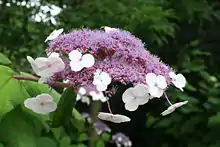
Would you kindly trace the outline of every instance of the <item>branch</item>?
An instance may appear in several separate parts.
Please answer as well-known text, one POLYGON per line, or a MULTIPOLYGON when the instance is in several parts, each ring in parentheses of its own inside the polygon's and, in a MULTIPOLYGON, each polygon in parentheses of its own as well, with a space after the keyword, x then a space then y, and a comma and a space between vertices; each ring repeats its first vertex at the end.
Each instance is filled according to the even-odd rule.
MULTIPOLYGON (((39 78, 33 77, 23 76, 13 75, 12 78, 19 80, 25 80, 38 82, 39 78)), ((49 82, 46 84, 58 86, 60 87, 64 87, 63 88, 72 86, 72 85, 68 83, 65 83, 52 81, 50 82, 49 82)))

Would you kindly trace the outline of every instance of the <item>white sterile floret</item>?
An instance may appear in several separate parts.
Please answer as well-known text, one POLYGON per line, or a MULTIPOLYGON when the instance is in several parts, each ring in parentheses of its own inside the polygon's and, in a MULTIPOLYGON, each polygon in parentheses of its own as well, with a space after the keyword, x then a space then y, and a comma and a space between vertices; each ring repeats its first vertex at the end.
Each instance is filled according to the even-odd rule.
POLYGON ((118 31, 118 29, 109 27, 107 26, 104 27, 105 32, 109 33, 110 32, 114 31, 118 31))
POLYGON ((163 94, 164 89, 168 86, 167 85, 165 77, 160 75, 157 76, 153 73, 148 73, 146 76, 146 83, 148 84, 149 88, 149 92, 152 97, 156 97, 158 98, 162 96, 163 94))
POLYGON ((47 41, 56 39, 60 34, 63 34, 61 33, 65 30, 62 28, 61 29, 55 30, 46 38, 45 42, 47 42, 47 41))
POLYGON ((39 82, 43 82, 50 77, 56 73, 61 71, 65 69, 65 64, 60 57, 56 56, 52 53, 48 58, 44 57, 39 57, 34 60, 32 57, 28 56, 27 55, 27 59, 31 65, 34 72, 39 76, 41 76, 41 80, 40 78, 39 82))
POLYGON ((57 106, 57 105, 53 100, 52 96, 51 96, 48 94, 40 94, 35 97, 26 99, 24 102, 24 106, 29 109, 36 113, 43 114, 47 114, 56 110, 57 106))
POLYGON ((77 95, 76 99, 77 101, 81 100, 82 103, 86 103, 88 106, 90 104, 90 100, 89 97, 85 96, 86 92, 86 89, 82 87, 80 87, 78 92, 77 95))
POLYGON ((177 74, 177 76, 174 72, 170 72, 169 75, 172 81, 171 81, 174 85, 176 87, 182 91, 183 91, 183 87, 184 88, 186 84, 186 80, 184 76, 181 74, 177 74))
POLYGON ((122 99, 125 104, 125 109, 129 111, 134 111, 140 106, 138 105, 143 105, 147 103, 149 100, 149 99, 153 98, 149 95, 149 90, 147 86, 148 85, 140 84, 139 84, 134 87, 129 88, 123 93, 122 98, 122 99))
POLYGON ((112 78, 111 78, 109 74, 98 69, 97 69, 95 73, 94 72, 93 83, 96 87, 98 91, 105 91, 110 83, 111 83, 112 78))
POLYGON ((178 108, 188 103, 188 101, 184 101, 182 102, 181 102, 173 104, 167 108, 168 109, 164 111, 160 114, 163 116, 167 115, 173 112, 178 108))
POLYGON ((69 59, 71 60, 70 63, 71 70, 77 72, 81 70, 85 67, 87 67, 85 68, 91 67, 93 66, 95 62, 95 57, 94 59, 93 55, 87 53, 87 54, 82 55, 82 53, 77 50, 74 50, 70 52, 69 55, 69 59))
POLYGON ((91 97, 92 95, 92 100, 94 101, 98 101, 99 100, 104 103, 105 102, 107 101, 107 96, 106 98, 102 92, 100 92, 90 91, 89 93, 91 97))
POLYGON ((128 117, 123 115, 118 114, 114 114, 102 112, 99 112, 98 117, 98 118, 102 120, 109 121, 116 123, 130 122, 128 121, 132 120, 128 117))
POLYGON ((50 56, 53 57, 51 56, 55 57, 59 57, 60 56, 59 53, 53 52, 52 53, 48 53, 47 56, 50 56))
POLYGON ((43 82, 54 74, 61 71, 65 69, 65 64, 60 57, 54 56, 53 52, 48 58, 44 57, 39 57, 34 60, 32 57, 28 56, 27 55, 27 59, 31 65, 34 72, 39 76, 41 76, 41 80, 40 78, 39 82, 43 82))

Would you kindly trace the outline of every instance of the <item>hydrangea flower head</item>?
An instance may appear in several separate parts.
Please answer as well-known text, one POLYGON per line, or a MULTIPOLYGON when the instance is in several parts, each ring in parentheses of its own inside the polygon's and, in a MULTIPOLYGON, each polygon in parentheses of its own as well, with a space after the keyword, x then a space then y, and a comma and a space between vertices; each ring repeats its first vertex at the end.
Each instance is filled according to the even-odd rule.
POLYGON ((131 147, 132 146, 132 142, 130 140, 125 134, 121 133, 117 133, 112 136, 112 140, 116 143, 117 147, 121 147, 122 146, 127 147, 131 147))
POLYGON ((94 30, 84 29, 77 29, 70 33, 61 35, 56 38, 49 43, 49 47, 47 50, 48 53, 53 52, 58 52, 62 55, 69 55, 72 51, 77 50, 83 55, 88 54, 92 55, 95 59, 94 65, 88 68, 84 68, 78 72, 75 72, 70 69, 72 68, 71 63, 72 59, 67 58, 63 57, 63 61, 65 62, 66 66, 65 70, 59 73, 54 76, 55 79, 60 79, 69 80, 73 86, 82 86, 93 85, 94 75, 97 69, 109 74, 111 78, 111 82, 119 82, 124 84, 131 83, 134 85, 141 84, 141 83, 146 84, 145 75, 149 73, 153 73, 156 75, 161 75, 165 77, 167 83, 169 84, 171 80, 168 73, 173 71, 170 67, 161 62, 159 58, 149 53, 144 46, 144 43, 139 39, 134 36, 130 33, 126 31, 118 29, 115 31, 94 30))
POLYGON ((96 131, 98 135, 102 134, 104 132, 109 132, 110 134, 111 130, 109 126, 108 126, 104 123, 100 121, 96 122, 95 121, 94 126, 96 131))

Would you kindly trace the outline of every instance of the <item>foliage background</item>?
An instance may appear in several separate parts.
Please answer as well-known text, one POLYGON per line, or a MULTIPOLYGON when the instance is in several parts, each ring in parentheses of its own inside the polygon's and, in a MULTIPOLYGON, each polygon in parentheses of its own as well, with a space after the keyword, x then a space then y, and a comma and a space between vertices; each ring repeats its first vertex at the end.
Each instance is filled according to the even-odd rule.
MULTIPOLYGON (((54 29, 63 27, 67 33, 73 29, 81 27, 98 28, 102 26, 119 27, 130 31, 145 42, 148 50, 157 55, 165 62, 184 74, 188 80, 188 84, 184 93, 171 89, 169 93, 173 102, 184 100, 188 100, 189 104, 170 115, 166 117, 161 117, 160 114, 167 106, 166 101, 162 99, 155 100, 142 107, 137 111, 129 113, 124 110, 122 102, 120 98, 123 91, 124 87, 120 87, 119 93, 111 99, 113 110, 130 116, 134 121, 128 124, 109 124, 114 131, 121 131, 126 133, 131 138, 134 147, 150 146, 159 147, 183 147, 187 146, 192 147, 220 147, 219 133, 220 127, 220 89, 219 75, 220 53, 219 49, 220 43, 220 2, 217 0, 116 0, 61 0, 57 1, 53 0, 40 0, 42 5, 50 3, 62 7, 66 4, 66 8, 55 18, 61 23, 54 25, 50 22, 36 22, 31 19, 32 13, 40 11, 38 7, 27 8, 26 6, 20 6, 15 4, 9 0, 3 0, 0 4, 0 52, 4 53, 13 63, 13 68, 20 71, 31 71, 30 66, 27 66, 26 57, 28 55, 36 57, 43 55, 47 46, 44 41, 48 34, 54 29), (6 5, 11 2, 11 6, 6 5)), ((106 109, 104 105, 102 109, 106 109)))

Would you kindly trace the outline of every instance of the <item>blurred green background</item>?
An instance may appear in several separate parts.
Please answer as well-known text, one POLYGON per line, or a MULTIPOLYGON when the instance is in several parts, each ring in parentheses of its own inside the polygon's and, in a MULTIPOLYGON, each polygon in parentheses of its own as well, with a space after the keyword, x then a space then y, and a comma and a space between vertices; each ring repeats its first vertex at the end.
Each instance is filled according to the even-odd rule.
POLYGON ((8 0, 0 0, 0 52, 4 53, 13 63, 13 68, 19 71, 32 71, 26 60, 27 55, 35 57, 40 56, 45 54, 44 50, 49 46, 43 42, 53 29, 64 28, 66 34, 75 28, 85 27, 94 28, 99 28, 103 26, 118 27, 129 31, 146 43, 146 48, 154 54, 158 55, 164 62, 170 65, 178 71, 184 74, 187 79, 188 83, 184 93, 178 91, 170 88, 169 92, 170 98, 173 103, 179 101, 187 100, 190 102, 186 106, 165 117, 160 117, 160 112, 166 109, 167 105, 165 100, 161 99, 152 101, 135 112, 129 113, 125 111, 120 99, 120 92, 111 100, 113 109, 119 113, 120 111, 131 117, 134 121, 129 124, 110 125, 114 131, 121 131, 126 133, 131 138, 134 147, 143 147, 147 146, 156 147, 220 147, 220 139, 219 135, 220 129, 220 83, 219 78, 220 74, 220 4, 219 0, 114 0, 34 0, 30 1, 8 0), (47 8, 55 9, 52 11, 47 8))

